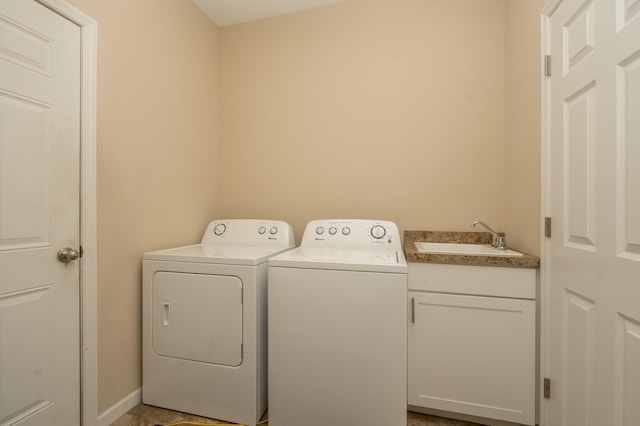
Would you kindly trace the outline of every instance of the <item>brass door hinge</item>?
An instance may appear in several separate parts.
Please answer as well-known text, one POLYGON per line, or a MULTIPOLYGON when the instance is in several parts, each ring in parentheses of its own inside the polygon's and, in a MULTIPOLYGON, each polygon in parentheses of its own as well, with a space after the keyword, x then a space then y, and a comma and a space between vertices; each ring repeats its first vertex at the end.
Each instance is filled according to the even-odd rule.
POLYGON ((544 233, 545 237, 550 238, 551 238, 551 217, 545 217, 544 224, 544 233))
POLYGON ((551 76, 551 55, 545 55, 544 58, 544 75, 547 76, 551 76))
POLYGON ((548 378, 544 378, 544 382, 543 395, 545 399, 550 399, 551 390, 551 386, 550 379, 548 378))

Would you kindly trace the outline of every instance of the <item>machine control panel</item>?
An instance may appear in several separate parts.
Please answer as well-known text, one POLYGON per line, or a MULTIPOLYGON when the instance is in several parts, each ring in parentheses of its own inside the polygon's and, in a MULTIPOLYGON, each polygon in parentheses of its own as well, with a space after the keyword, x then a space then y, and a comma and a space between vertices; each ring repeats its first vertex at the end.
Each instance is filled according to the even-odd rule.
POLYGON ((397 227, 393 222, 374 220, 359 220, 316 220, 308 223, 300 245, 305 246, 342 247, 364 248, 401 249, 400 235, 397 227))
POLYGON ((230 220, 215 220, 209 223, 202 239, 202 244, 216 244, 218 243, 231 244, 235 243, 249 245, 253 244, 258 245, 275 245, 290 246, 294 244, 294 235, 291 226, 285 222, 278 221, 243 219, 234 219, 230 220))

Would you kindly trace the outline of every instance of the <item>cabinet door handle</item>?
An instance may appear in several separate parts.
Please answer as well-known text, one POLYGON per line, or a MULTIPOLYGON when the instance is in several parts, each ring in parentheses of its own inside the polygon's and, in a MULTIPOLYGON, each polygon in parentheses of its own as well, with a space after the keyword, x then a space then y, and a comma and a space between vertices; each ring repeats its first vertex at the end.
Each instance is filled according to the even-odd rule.
POLYGON ((411 301, 411 320, 412 324, 415 324, 415 300, 412 296, 411 301))

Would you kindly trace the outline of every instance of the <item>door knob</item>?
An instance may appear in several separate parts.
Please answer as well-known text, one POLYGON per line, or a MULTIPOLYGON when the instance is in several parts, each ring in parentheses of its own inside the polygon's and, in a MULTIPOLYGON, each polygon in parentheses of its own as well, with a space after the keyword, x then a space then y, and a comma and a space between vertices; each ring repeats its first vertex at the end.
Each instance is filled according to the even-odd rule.
POLYGON ((79 259, 80 255, 80 252, 69 247, 66 247, 58 251, 57 256, 57 257, 60 262, 67 263, 71 262, 71 261, 79 259))

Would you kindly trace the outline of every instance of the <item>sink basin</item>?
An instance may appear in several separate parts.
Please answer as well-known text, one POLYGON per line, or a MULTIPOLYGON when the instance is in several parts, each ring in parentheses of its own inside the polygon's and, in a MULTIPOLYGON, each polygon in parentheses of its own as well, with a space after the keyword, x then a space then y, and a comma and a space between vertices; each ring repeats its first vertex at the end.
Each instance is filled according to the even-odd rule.
POLYGON ((502 250, 495 248, 489 245, 477 244, 450 243, 414 242, 415 246, 420 253, 444 254, 459 255, 486 256, 515 257, 523 256, 523 254, 510 249, 502 250))

